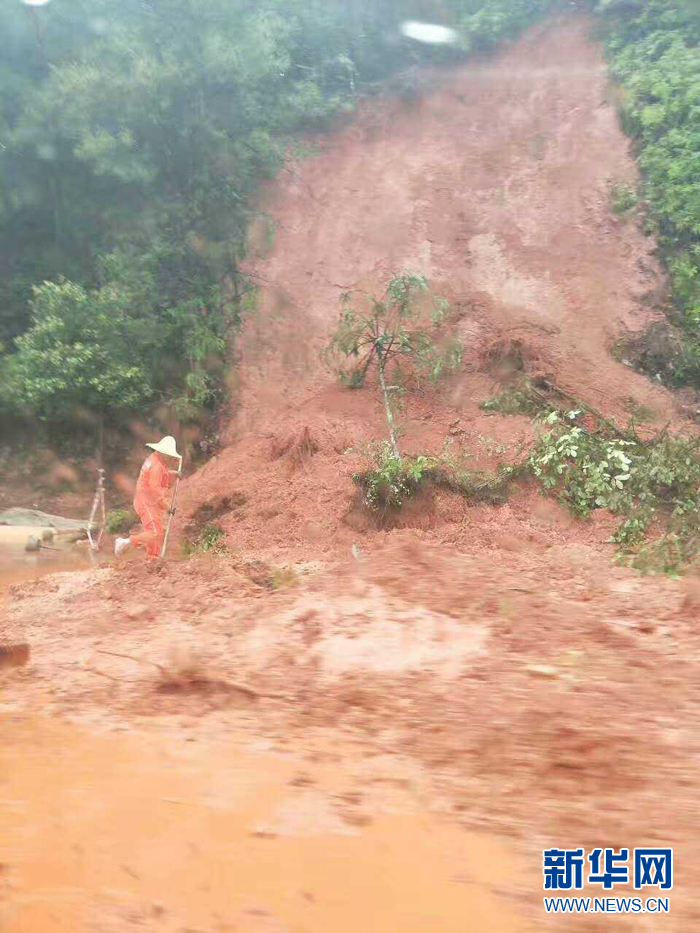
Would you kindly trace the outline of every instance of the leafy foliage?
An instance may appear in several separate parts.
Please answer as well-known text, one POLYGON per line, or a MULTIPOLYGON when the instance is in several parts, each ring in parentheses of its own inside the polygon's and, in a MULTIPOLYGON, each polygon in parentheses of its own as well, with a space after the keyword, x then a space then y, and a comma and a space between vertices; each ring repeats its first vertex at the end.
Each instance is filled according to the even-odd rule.
POLYGON ((430 476, 430 472, 438 463, 436 458, 419 455, 414 457, 406 456, 396 456, 390 443, 386 441, 380 444, 375 444, 372 449, 373 468, 353 475, 353 481, 364 489, 364 503, 371 510, 400 510, 406 499, 415 494, 425 479, 430 476))
POLYGON ((114 535, 127 534, 132 526, 136 523, 136 517, 134 512, 130 510, 118 509, 107 511, 106 518, 106 529, 109 534, 114 535))
POLYGON ((176 282, 171 281, 167 291, 158 281, 165 265, 172 258, 169 251, 156 245, 145 257, 119 251, 101 259, 98 271, 102 284, 91 289, 63 279, 34 287, 30 328, 15 341, 16 351, 6 363, 16 402, 47 420, 70 420, 81 408, 91 412, 128 412, 169 391, 169 383, 182 385, 182 395, 171 399, 182 419, 195 416, 217 396, 212 372, 225 349, 227 332, 235 318, 220 301, 216 288, 202 288, 200 297, 180 301, 176 282))
POLYGON ((604 508, 623 519, 612 539, 624 549, 639 549, 653 523, 665 530, 664 544, 646 545, 633 560, 634 565, 647 570, 656 564, 650 557, 665 555, 661 561, 665 568, 670 559, 666 550, 673 539, 673 565, 676 569, 700 550, 700 439, 671 436, 663 432, 651 442, 623 438, 606 428, 592 431, 579 424, 580 410, 561 411, 553 410, 540 416, 539 421, 546 429, 528 458, 527 465, 546 491, 553 492, 577 515, 587 518, 594 509, 604 508), (683 560, 675 560, 682 554, 683 560))
POLYGON ((114 406, 134 409, 149 399, 153 391, 146 369, 134 356, 133 344, 130 338, 131 322, 109 290, 87 292, 82 286, 65 281, 45 284, 34 289, 32 328, 17 340, 17 352, 12 361, 18 401, 43 418, 70 418, 80 406, 103 412, 114 406))
POLYGON ((352 388, 363 386, 369 370, 377 369, 389 430, 391 447, 395 458, 400 460, 392 401, 402 390, 401 386, 387 383, 387 379, 396 374, 396 365, 402 359, 408 362, 416 372, 435 382, 444 372, 459 367, 462 357, 461 343, 450 340, 442 351, 438 350, 433 335, 434 331, 444 320, 448 305, 444 299, 431 297, 425 276, 405 272, 392 276, 381 299, 357 290, 342 295, 339 325, 326 350, 327 358, 341 360, 340 380, 352 388), (350 303, 359 296, 369 304, 369 310, 359 310, 350 303), (421 304, 421 296, 428 302, 421 304))
POLYGON ((225 554, 227 550, 226 546, 223 541, 225 534, 224 530, 216 523, 208 523, 201 531, 195 541, 191 542, 186 542, 185 549, 187 557, 196 554, 213 553, 219 555, 225 554))
POLYGON ((624 128, 634 139, 644 183, 643 197, 649 209, 648 231, 656 235, 671 276, 673 298, 688 336, 688 358, 682 369, 669 377, 674 384, 691 383, 700 386, 700 193, 697 182, 700 165, 700 17, 696 3, 679 0, 649 0, 623 3, 616 0, 603 0, 598 7, 605 16, 607 43, 613 74, 622 84, 621 120, 624 128))
POLYGON ((491 0, 485 3, 481 0, 455 0, 454 5, 457 19, 462 35, 462 41, 466 48, 478 50, 490 49, 504 36, 510 35, 532 24, 535 19, 553 7, 551 0, 491 0))
POLYGON ((620 216, 624 216, 637 206, 638 202, 638 194, 635 186, 622 182, 611 182, 609 185, 609 192, 611 207, 614 213, 620 216))
POLYGON ((240 271, 259 186, 298 153, 297 135, 324 128, 393 75, 403 75, 422 63, 453 61, 527 25, 550 5, 548 0, 448 0, 439 15, 460 32, 459 48, 428 47, 400 35, 400 20, 423 14, 420 2, 406 6, 372 0, 268 0, 260 5, 246 0, 70 0, 32 9, 18 2, 0 6, 3 59, 0 63, 0 313, 0 380, 11 388, 1 396, 6 409, 15 395, 13 376, 31 379, 21 401, 46 418, 65 417, 79 393, 59 377, 60 359, 84 380, 84 404, 125 411, 135 404, 168 401, 183 418, 197 418, 203 407, 213 407, 221 390, 221 362, 230 332, 250 285, 240 271), (68 333, 70 308, 104 307, 105 256, 119 313, 111 329, 103 319, 81 349, 68 333), (63 324, 58 330, 42 329, 34 308, 49 299, 32 291, 47 281, 63 291, 63 324), (133 372, 118 377, 125 353, 116 345, 129 334, 133 372), (17 349, 21 368, 14 369, 15 337, 34 331, 17 349), (39 352, 53 369, 44 379, 38 371, 39 352), (97 362, 105 363, 109 376, 99 379, 97 362), (83 289, 68 301, 68 288, 83 289), (146 299, 138 305, 134 288, 146 299))

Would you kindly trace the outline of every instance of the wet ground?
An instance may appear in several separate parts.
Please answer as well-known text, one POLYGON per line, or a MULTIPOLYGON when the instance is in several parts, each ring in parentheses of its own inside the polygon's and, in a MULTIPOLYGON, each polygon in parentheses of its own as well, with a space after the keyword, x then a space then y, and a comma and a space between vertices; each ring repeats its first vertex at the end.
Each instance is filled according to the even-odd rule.
MULTIPOLYGON (((416 783, 392 766, 381 795, 369 804, 356 790, 357 769, 329 748, 309 756, 269 750, 264 741, 257 750, 245 736, 211 742, 121 728, 121 734, 92 731, 47 717, 15 713, 8 702, 15 674, 5 673, 0 688, 0 929, 5 933, 104 933, 139 928, 170 933, 310 933, 400 930, 405 933, 464 931, 466 923, 496 933, 514 933, 523 929, 514 910, 497 891, 516 876, 516 857, 501 840, 460 830, 427 810, 416 783)), ((4 542, 0 556, 0 597, 15 583, 91 566, 91 555, 79 548, 39 555, 24 554, 19 541, 4 542)))
POLYGON ((0 927, 4 933, 76 933, 144 928, 156 931, 214 931, 320 933, 460 931, 467 929, 512 933, 521 929, 515 912, 492 891, 493 885, 514 877, 514 858, 503 843, 444 824, 405 794, 389 795, 381 813, 347 814, 354 800, 342 800, 347 778, 335 763, 320 763, 302 773, 294 756, 251 751, 236 742, 209 744, 136 735, 98 736, 60 722, 0 714, 0 927))

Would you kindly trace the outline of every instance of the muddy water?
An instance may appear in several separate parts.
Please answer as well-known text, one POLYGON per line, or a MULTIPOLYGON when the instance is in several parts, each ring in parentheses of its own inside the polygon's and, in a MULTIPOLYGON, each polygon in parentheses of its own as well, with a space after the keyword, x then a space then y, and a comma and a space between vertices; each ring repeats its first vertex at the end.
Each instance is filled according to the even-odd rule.
POLYGON ((11 583, 28 581, 55 572, 88 568, 109 558, 107 553, 91 554, 86 544, 68 545, 59 541, 55 542, 50 541, 44 542, 56 550, 43 549, 39 552, 27 553, 25 547, 30 535, 41 538, 42 529, 32 526, 15 527, 4 526, 0 528, 0 606, 11 583))
POLYGON ((299 762, 270 754, 149 735, 93 735, 56 722, 5 716, 0 725, 0 929, 5 933, 105 933, 127 929, 199 933, 355 933, 359 930, 409 933, 483 931, 506 933, 521 929, 511 909, 490 891, 489 884, 502 884, 513 877, 512 857, 498 842, 467 834, 424 813, 374 815, 355 825, 332 814, 318 781, 313 789, 293 781, 299 762))

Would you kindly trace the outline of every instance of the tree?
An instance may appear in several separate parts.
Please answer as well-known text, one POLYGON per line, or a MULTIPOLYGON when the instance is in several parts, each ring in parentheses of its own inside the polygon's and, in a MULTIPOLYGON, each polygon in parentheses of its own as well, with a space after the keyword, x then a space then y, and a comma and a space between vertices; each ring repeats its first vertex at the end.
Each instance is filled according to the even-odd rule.
POLYGON ((391 448, 394 457, 400 461, 401 456, 398 444, 391 396, 396 390, 396 386, 387 384, 390 368, 402 358, 434 379, 448 366, 455 366, 461 359, 461 345, 454 343, 448 346, 448 354, 439 354, 428 330, 420 326, 422 309, 418 299, 424 293, 431 307, 431 320, 433 325, 441 323, 448 303, 443 299, 430 298, 425 277, 405 272, 392 276, 381 299, 359 290, 349 291, 342 296, 339 326, 329 345, 328 351, 331 356, 339 356, 351 364, 350 371, 341 368, 341 379, 354 388, 363 385, 368 373, 376 368, 388 425, 391 448), (369 299, 370 307, 369 313, 361 313, 349 304, 357 294, 369 299))
MULTIPOLYGON (((32 285, 62 277, 83 288, 90 301, 104 301, 101 261, 105 255, 120 255, 135 263, 148 256, 156 292, 141 309, 122 307, 120 326, 137 322, 149 341, 146 358, 155 398, 169 400, 189 416, 195 408, 212 405, 223 383, 208 360, 223 362, 229 327, 237 318, 215 295, 229 282, 238 301, 249 285, 240 268, 246 253, 247 227, 258 210, 258 187, 283 165, 298 134, 321 129, 354 107, 359 98, 380 90, 388 77, 420 63, 454 61, 468 48, 528 24, 551 0, 426 0, 265 0, 264 4, 243 0, 80 0, 49 3, 34 11, 15 0, 0 5, 0 34, 5 38, 0 74, 0 342, 12 358, 15 338, 30 328, 39 339, 32 313, 32 285), (400 35, 401 20, 426 16, 433 11, 461 32, 465 42, 456 48, 430 47, 400 35)), ((36 384, 22 394, 37 401, 45 417, 54 417, 56 398, 36 384)), ((15 364, 2 359, 3 372, 15 364)))
POLYGON ((80 285, 64 280, 57 283, 46 282, 35 288, 32 302, 33 322, 29 330, 16 341, 17 350, 11 361, 11 377, 18 402, 45 420, 72 421, 80 410, 87 409, 100 423, 105 413, 133 410, 150 400, 154 391, 147 370, 139 358, 139 348, 131 336, 132 322, 124 311, 118 292, 110 287, 88 291, 80 285))

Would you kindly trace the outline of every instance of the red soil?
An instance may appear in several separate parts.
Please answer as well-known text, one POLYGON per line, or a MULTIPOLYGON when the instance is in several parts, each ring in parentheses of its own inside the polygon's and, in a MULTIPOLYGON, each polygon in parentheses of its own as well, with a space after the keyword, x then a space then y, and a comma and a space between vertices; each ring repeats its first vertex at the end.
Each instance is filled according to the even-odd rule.
MULTIPOLYGON (((276 220, 273 249, 252 267, 261 285, 259 308, 246 322, 233 375, 237 408, 229 428, 227 448, 186 483, 182 499, 184 518, 203 502, 233 493, 241 505, 220 519, 232 546, 284 558, 345 553, 360 532, 345 521, 355 492, 349 478, 362 460, 347 450, 386 433, 381 403, 374 387, 352 392, 340 388, 318 357, 337 321, 339 294, 353 286, 380 293, 393 269, 425 273, 434 292, 449 298, 467 354, 463 371, 438 389, 406 399, 404 446, 410 451, 439 452, 449 436, 484 461, 483 435, 492 440, 485 446, 510 445, 531 435, 528 419, 487 417, 477 406, 497 388, 484 363, 484 351, 499 339, 522 344, 526 372, 552 374, 560 385, 594 406, 624 419, 630 399, 651 409, 660 423, 677 420, 674 396, 610 356, 613 339, 658 317, 643 297, 664 284, 651 253, 654 245, 633 223, 621 224, 609 210, 608 181, 634 179, 636 170, 613 108, 606 103, 606 73, 600 50, 587 36, 588 23, 575 20, 535 30, 499 57, 438 76, 441 87, 414 107, 374 100, 350 127, 318 141, 319 155, 287 168, 261 205, 276 220), (307 428, 320 450, 297 469, 278 451, 307 428)), ((468 514, 479 545, 491 543, 493 526, 521 533, 521 524, 531 525, 531 501, 495 513, 479 513, 453 502, 438 502, 431 515, 416 518, 442 541, 468 514)), ((376 535, 362 525, 364 546, 370 546, 376 535)))
MULTIPOLYGON (((434 291, 451 300, 467 354, 462 372, 435 390, 407 397, 403 444, 408 451, 438 451, 453 437, 481 463, 493 463, 498 444, 509 449, 532 436, 528 418, 487 417, 477 406, 498 387, 483 363, 495 340, 521 341, 527 373, 550 373, 560 386, 622 420, 630 399, 651 409, 660 423, 682 424, 674 395, 615 361, 608 352, 614 339, 655 319, 645 295, 664 286, 648 240, 633 223, 619 223, 608 209, 607 180, 634 178, 635 166, 606 95, 605 64, 584 20, 569 19, 536 29, 492 59, 437 76, 441 86, 415 106, 373 101, 352 125, 319 142, 320 154, 287 168, 262 205, 278 223, 274 245, 252 268, 262 284, 258 309, 246 320, 233 373, 236 402, 224 450, 184 483, 178 531, 216 515, 233 555, 146 566, 136 560, 16 586, 8 599, 0 636, 32 644, 32 665, 14 676, 13 704, 120 722, 175 713, 187 729, 222 733, 233 723, 303 746, 314 728, 345 728, 367 754, 411 754, 431 772, 438 804, 459 819, 517 835, 537 867, 543 844, 615 845, 675 844, 678 876, 668 930, 691 930, 698 920, 689 867, 697 863, 700 823, 694 789, 700 730, 696 664, 700 597, 691 584, 638 576, 612 562, 609 515, 577 523, 528 487, 504 506, 471 506, 443 491, 405 516, 402 529, 375 530, 354 507, 351 475, 363 458, 347 450, 386 433, 380 401, 373 387, 351 392, 339 388, 317 357, 337 319, 339 293, 353 286, 380 292, 391 272, 403 268, 426 274, 434 291), (168 660, 174 644, 193 661, 202 682, 186 691, 177 676, 184 664, 168 660), (180 692, 163 691, 164 671, 96 653, 101 649, 137 655, 166 667, 180 692), (253 700, 220 682, 242 681, 283 697, 253 700)), ((541 930, 541 907, 535 886, 528 891, 541 930)), ((617 917, 615 929, 648 929, 617 917)))

